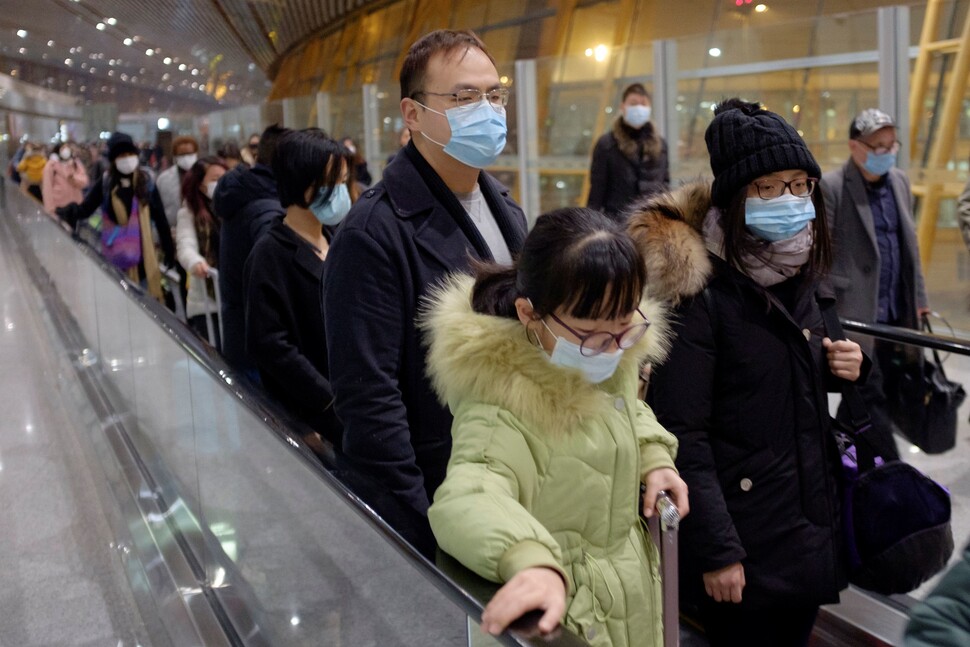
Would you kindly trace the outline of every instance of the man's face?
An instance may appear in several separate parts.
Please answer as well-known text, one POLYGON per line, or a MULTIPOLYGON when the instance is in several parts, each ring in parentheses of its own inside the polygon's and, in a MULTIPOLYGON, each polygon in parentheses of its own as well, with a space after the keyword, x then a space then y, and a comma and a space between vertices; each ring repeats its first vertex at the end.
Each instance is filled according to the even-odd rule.
MULTIPOLYGON (((423 85, 419 90, 428 94, 416 94, 417 101, 442 114, 457 105, 455 99, 449 95, 461 90, 472 89, 484 92, 501 86, 497 70, 487 55, 478 48, 471 47, 466 50, 458 50, 448 53, 438 53, 432 56, 428 63, 423 85)), ((422 137, 416 133, 425 133, 429 138, 446 145, 452 136, 447 117, 425 109, 410 99, 403 99, 402 106, 405 118, 415 137, 422 137)))
POLYGON ((866 162, 868 154, 872 152, 876 154, 894 151, 898 148, 896 136, 896 128, 892 126, 887 126, 867 136, 849 141, 849 145, 851 156, 856 165, 862 168, 866 162))

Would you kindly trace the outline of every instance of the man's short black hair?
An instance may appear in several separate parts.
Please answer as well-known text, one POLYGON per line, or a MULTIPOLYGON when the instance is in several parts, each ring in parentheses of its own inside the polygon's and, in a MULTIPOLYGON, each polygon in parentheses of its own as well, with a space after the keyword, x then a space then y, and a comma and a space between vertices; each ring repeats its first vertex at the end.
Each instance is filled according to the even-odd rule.
POLYGON ((327 198, 334 187, 339 183, 344 165, 348 153, 341 145, 327 136, 322 130, 315 128, 308 128, 303 130, 289 131, 278 140, 272 166, 277 185, 280 203, 285 208, 294 205, 307 209, 321 187, 327 187, 327 198), (306 193, 310 189, 308 202, 306 193))
POLYGON ((283 127, 278 124, 272 124, 264 130, 261 136, 256 155, 256 162, 263 165, 271 166, 273 162, 274 154, 277 145, 280 138, 291 131, 290 129, 283 127))

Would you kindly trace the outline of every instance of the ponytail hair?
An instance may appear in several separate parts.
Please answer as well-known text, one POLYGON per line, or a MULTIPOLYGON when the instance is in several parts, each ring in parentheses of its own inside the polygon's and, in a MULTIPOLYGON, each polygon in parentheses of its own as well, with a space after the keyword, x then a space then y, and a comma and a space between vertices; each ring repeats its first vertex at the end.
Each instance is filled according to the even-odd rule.
POLYGON ((515 300, 520 296, 516 288, 516 280, 518 271, 515 266, 504 266, 496 264, 478 262, 473 265, 475 276, 475 282, 472 293, 472 307, 474 311, 483 314, 508 318, 516 318, 515 300))

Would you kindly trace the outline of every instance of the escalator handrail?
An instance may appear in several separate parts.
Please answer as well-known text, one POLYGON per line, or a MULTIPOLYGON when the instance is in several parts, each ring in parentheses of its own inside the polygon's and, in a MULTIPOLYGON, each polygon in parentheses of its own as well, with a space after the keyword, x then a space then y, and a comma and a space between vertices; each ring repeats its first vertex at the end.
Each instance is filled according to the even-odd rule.
POLYGON ((970 341, 951 336, 947 336, 883 324, 862 322, 853 320, 841 319, 842 325, 845 331, 859 333, 883 340, 901 343, 926 349, 931 349, 963 355, 970 355, 970 341))

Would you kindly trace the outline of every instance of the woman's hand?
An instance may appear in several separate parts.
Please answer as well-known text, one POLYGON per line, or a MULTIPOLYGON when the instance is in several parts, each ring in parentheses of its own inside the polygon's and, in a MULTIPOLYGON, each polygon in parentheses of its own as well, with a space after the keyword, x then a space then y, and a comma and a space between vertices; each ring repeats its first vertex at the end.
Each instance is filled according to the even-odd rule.
POLYGON ((676 470, 669 468, 659 468, 649 472, 645 478, 646 491, 643 498, 643 513, 645 517, 651 517, 655 512, 658 495, 662 491, 667 491, 676 506, 681 519, 689 513, 688 488, 686 484, 679 476, 676 470))
POLYGON ((823 348, 827 350, 827 358, 831 372, 837 377, 852 382, 856 381, 860 375, 863 356, 860 346, 855 342, 847 340, 833 341, 826 336, 822 341, 823 348))
POLYGON ((548 633, 555 629, 564 615, 566 606, 566 587, 562 576, 554 570, 546 567, 533 567, 524 569, 511 578, 493 597, 483 611, 481 623, 482 630, 493 635, 498 635, 511 623, 529 611, 539 608, 545 612, 537 625, 543 633, 548 633))
POLYGON ((208 274, 210 268, 205 261, 200 261, 193 266, 191 272, 196 276, 200 278, 205 278, 208 274))
POLYGON ((738 562, 718 570, 702 574, 706 593, 718 602, 729 602, 740 603, 742 599, 742 592, 745 585, 744 570, 742 564, 738 562))

